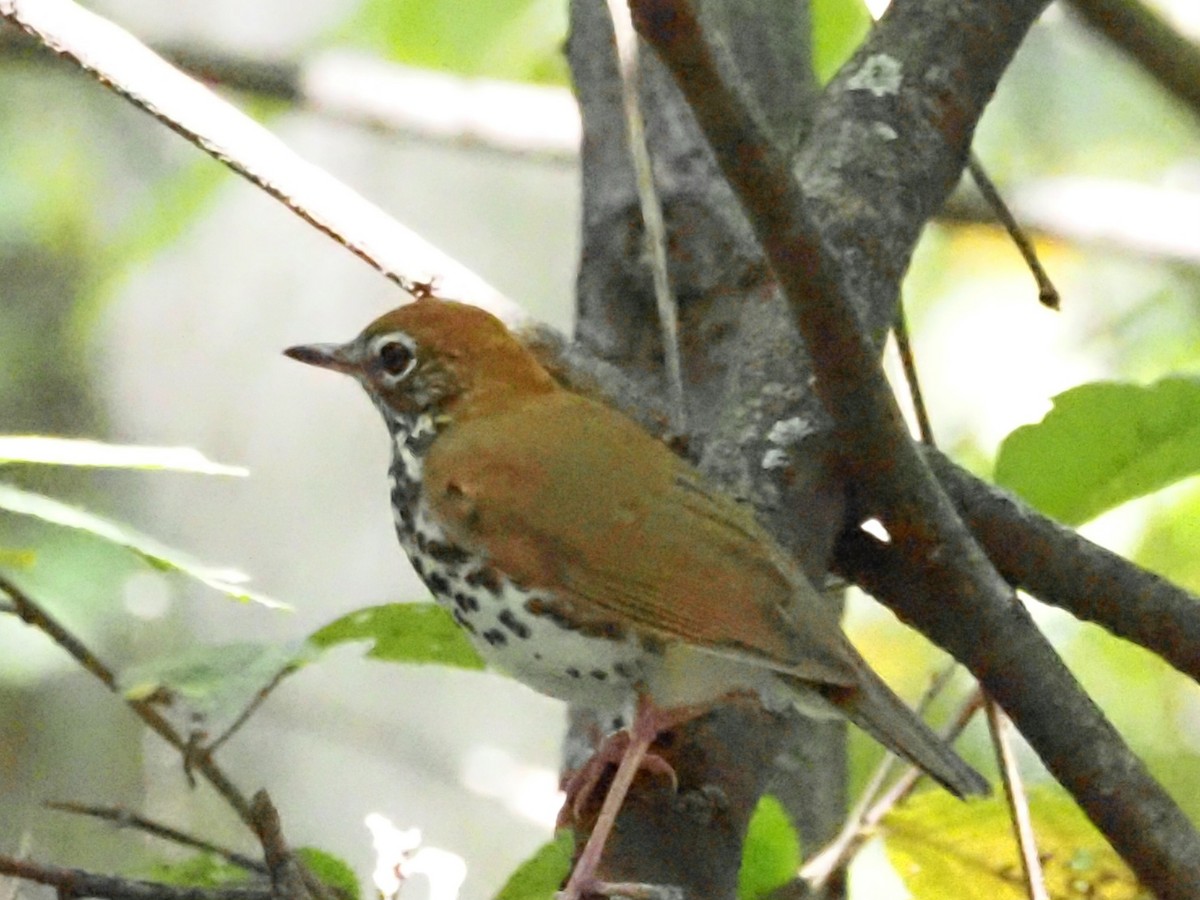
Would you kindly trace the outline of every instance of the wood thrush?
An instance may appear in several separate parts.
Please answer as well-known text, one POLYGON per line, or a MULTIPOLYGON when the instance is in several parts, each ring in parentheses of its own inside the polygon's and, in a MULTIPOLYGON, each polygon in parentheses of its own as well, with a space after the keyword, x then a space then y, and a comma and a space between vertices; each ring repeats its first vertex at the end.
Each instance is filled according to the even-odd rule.
POLYGON ((659 730, 729 697, 751 693, 773 710, 795 705, 810 713, 842 714, 959 796, 987 792, 987 783, 961 760, 874 674, 845 637, 833 611, 747 508, 717 490, 699 472, 620 413, 561 388, 498 319, 475 307, 427 297, 383 315, 349 343, 295 346, 284 352, 296 360, 354 376, 383 415, 393 442, 391 497, 399 541, 437 601, 450 611, 488 663, 547 695, 604 711, 625 709, 634 696, 639 700, 626 753, 565 895, 576 899, 587 889, 623 795, 659 730))

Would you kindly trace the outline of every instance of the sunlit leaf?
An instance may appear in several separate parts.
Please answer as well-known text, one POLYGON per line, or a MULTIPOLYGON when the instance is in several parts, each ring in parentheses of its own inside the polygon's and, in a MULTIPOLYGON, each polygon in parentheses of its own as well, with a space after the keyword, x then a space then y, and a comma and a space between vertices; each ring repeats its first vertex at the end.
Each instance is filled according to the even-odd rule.
POLYGON ((185 447, 164 447, 117 445, 88 440, 32 435, 0 435, 0 463, 33 463, 93 467, 110 467, 147 470, 164 470, 193 473, 236 476, 248 475, 247 469, 212 462, 196 449, 185 447))
POLYGON ((1200 472, 1200 378, 1171 377, 1147 386, 1108 382, 1085 384, 1054 397, 1053 408, 1039 424, 1022 426, 1010 434, 1002 444, 995 468, 995 481, 1018 494, 1041 511, 1069 524, 1079 524, 1127 501, 1143 496, 1200 472))
POLYGON ((326 885, 332 888, 342 900, 356 900, 360 895, 360 886, 354 870, 342 859, 318 848, 304 847, 295 851, 300 860, 326 885))
POLYGON ((812 25, 813 69, 819 81, 823 83, 828 81, 846 61, 868 33, 872 23, 872 18, 865 4, 859 0, 811 0, 809 7, 812 25))
POLYGON ((801 862, 801 851, 798 837, 787 813, 776 797, 768 794, 761 798, 750 821, 744 845, 738 884, 738 900, 762 900, 783 885, 795 878, 801 862))
POLYGON ((535 854, 520 865, 496 896, 495 900, 551 900, 569 873, 574 847, 574 835, 568 828, 557 834, 554 840, 542 846, 535 854))
MULTIPOLYGON (((940 791, 931 791, 914 797, 884 819, 884 841, 890 859, 911 894, 924 900, 1028 900, 1006 805, 1000 798, 964 803, 940 791)), ((1051 789, 1031 792, 1031 813, 1049 896, 1054 900, 1149 900, 1150 894, 1140 887, 1125 864, 1068 797, 1051 789)))
POLYGON ((311 646, 290 647, 277 644, 241 642, 221 645, 194 645, 126 668, 118 674, 117 685, 125 697, 132 700, 145 700, 155 697, 173 704, 182 704, 190 713, 208 719, 239 712, 282 671, 299 667, 314 658, 315 652, 311 646))
POLYGON ((369 658, 392 662, 415 663, 435 663, 470 669, 481 669, 485 666, 462 630, 444 609, 433 603, 396 603, 361 609, 350 613, 320 629, 308 639, 311 643, 322 649, 352 641, 371 641, 372 645, 366 654, 369 658))
POLYGON ((240 601, 253 601, 272 608, 288 608, 285 604, 241 586, 249 578, 237 569, 208 566, 127 526, 45 496, 23 490, 12 485, 0 483, 0 510, 34 517, 50 523, 83 531, 129 550, 159 570, 178 572, 240 601))

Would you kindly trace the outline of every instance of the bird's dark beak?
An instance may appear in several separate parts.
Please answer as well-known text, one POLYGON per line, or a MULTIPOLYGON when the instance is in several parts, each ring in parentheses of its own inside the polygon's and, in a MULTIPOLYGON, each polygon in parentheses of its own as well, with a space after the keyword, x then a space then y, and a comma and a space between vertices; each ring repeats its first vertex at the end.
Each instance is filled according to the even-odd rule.
POLYGON ((298 345, 284 349, 284 355, 303 363, 347 374, 352 374, 359 368, 351 356, 346 345, 341 345, 329 343, 298 345))

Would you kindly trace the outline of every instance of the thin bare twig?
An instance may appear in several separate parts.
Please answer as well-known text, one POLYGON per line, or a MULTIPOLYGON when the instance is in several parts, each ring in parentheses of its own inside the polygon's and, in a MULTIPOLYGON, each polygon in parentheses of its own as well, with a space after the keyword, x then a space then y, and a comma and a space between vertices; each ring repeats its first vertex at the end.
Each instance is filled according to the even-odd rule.
MULTIPOLYGON (((1027 798, 1020 775, 1012 745, 1011 727, 1004 713, 992 699, 984 694, 984 708, 1006 796, 1029 900, 1048 900, 1035 837, 1030 818, 1027 798)), ((903 303, 897 305, 897 315, 894 329, 908 387, 920 427, 922 443, 932 448, 935 444, 929 417, 922 398, 914 360, 908 340, 903 303)))
POLYGON ((301 663, 293 662, 282 667, 267 684, 258 691, 243 710, 223 733, 210 743, 206 749, 206 753, 213 754, 238 731, 284 679, 301 668, 301 663))
POLYGON ((54 887, 63 898, 85 897, 108 898, 112 900, 273 900, 268 885, 242 885, 204 888, 165 884, 43 864, 0 854, 0 874, 54 887))
POLYGON ((1001 771, 1010 817, 1018 847, 1027 893, 1030 900, 1049 900, 1026 795, 1012 744, 1011 724, 1003 712, 994 702, 988 701, 985 706, 989 729, 1001 771))
POLYGON ((895 321, 893 327, 893 332, 916 420, 921 442, 934 447, 935 441, 931 422, 921 389, 907 326, 907 320, 903 300, 897 304, 895 321))
POLYGON ((622 87, 622 97, 629 147, 635 171, 637 188, 645 231, 646 242, 650 253, 653 285, 659 319, 665 366, 671 398, 672 428, 677 435, 686 434, 686 407, 680 354, 677 310, 669 279, 666 228, 661 204, 656 187, 639 96, 639 40, 630 18, 627 0, 607 0, 614 30, 622 87))
MULTIPOLYGON (((906 798, 924 774, 918 767, 909 765, 888 791, 883 794, 859 815, 849 820, 847 825, 837 837, 807 861, 798 875, 814 889, 822 888, 834 874, 845 867, 861 847, 872 835, 874 830, 886 815, 906 798)), ((953 743, 983 704, 983 693, 977 687, 961 705, 941 735, 946 742, 953 743)), ((948 679, 956 667, 951 667, 938 677, 948 679)))
POLYGON ((1004 227, 1017 248, 1034 278, 1038 288, 1039 302, 1050 309, 1059 310, 1061 299, 1059 293, 1041 264, 1034 245, 1014 217, 978 158, 972 152, 968 157, 967 167, 980 192, 1004 227))
POLYGON ((151 702, 125 697, 118 687, 114 673, 81 642, 11 581, 0 575, 0 592, 6 593, 16 609, 16 613, 22 620, 46 634, 123 701, 146 725, 180 753, 189 769, 193 767, 217 790, 244 823, 253 827, 249 803, 241 792, 215 763, 210 754, 204 753, 196 754, 189 751, 189 743, 157 710, 151 702))
POLYGON ((331 889, 313 875, 294 855, 284 839, 279 814, 265 790, 258 790, 251 801, 252 825, 264 851, 264 857, 272 885, 272 895, 279 900, 303 900, 310 897, 320 900, 337 900, 331 889))
POLYGON ((132 828, 170 842, 200 850, 219 856, 235 866, 263 875, 268 871, 262 862, 142 816, 120 807, 109 807, 88 805, 71 802, 50 801, 45 804, 50 809, 101 819, 112 823, 121 828, 132 828))
MULTIPOLYGON (((806 879, 814 889, 823 888, 832 876, 845 866, 860 844, 855 842, 864 829, 866 818, 899 760, 892 752, 885 752, 838 835, 818 853, 807 861, 801 871, 801 877, 806 879)), ((918 702, 915 712, 922 716, 934 698, 947 686, 958 669, 958 665, 952 662, 937 673, 918 702)))

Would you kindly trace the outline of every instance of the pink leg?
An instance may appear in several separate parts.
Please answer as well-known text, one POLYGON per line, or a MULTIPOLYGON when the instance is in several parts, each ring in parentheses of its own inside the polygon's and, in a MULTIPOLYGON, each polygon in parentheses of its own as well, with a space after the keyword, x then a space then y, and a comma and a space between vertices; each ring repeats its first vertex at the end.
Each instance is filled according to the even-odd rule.
POLYGON ((628 745, 603 803, 595 825, 564 889, 558 896, 558 900, 582 900, 585 893, 595 882, 595 874, 606 844, 629 789, 650 746, 658 735, 650 704, 639 701, 638 709, 630 729, 628 745))
MULTIPOLYGON (((610 764, 619 765, 627 753, 630 742, 629 730, 621 730, 605 737, 598 748, 579 770, 570 775, 563 785, 565 800, 556 824, 556 829, 567 827, 581 818, 605 771, 610 764)), ((647 752, 641 760, 640 769, 652 774, 665 776, 670 782, 673 790, 678 788, 677 778, 673 768, 659 754, 647 752)))
MULTIPOLYGON (((646 761, 649 748, 660 734, 707 711, 710 707, 692 707, 660 711, 646 696, 639 696, 636 713, 629 729, 628 742, 591 834, 575 866, 564 890, 557 895, 557 900, 581 900, 596 883, 595 873, 616 820, 635 777, 646 761)), ((663 765, 669 767, 661 758, 654 757, 663 765)))

